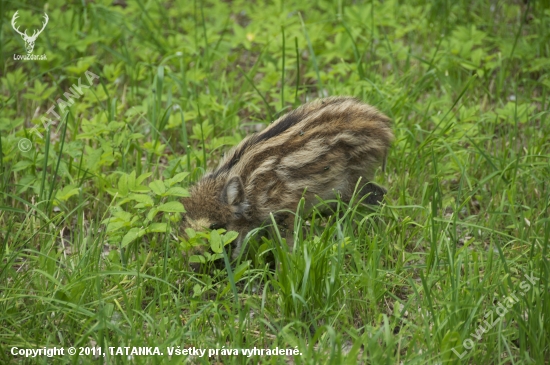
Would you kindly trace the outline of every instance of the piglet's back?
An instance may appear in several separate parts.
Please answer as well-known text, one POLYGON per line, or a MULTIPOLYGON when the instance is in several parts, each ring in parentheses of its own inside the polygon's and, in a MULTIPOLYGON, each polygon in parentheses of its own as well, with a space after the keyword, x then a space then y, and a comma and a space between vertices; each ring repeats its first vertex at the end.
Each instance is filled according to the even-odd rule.
POLYGON ((306 198, 317 195, 325 199, 333 198, 335 190, 340 192, 345 200, 351 195, 360 176, 364 183, 371 180, 377 167, 383 164, 393 137, 390 120, 375 108, 350 97, 331 97, 309 103, 281 117, 260 133, 250 136, 226 154, 216 170, 209 176, 225 180, 237 175, 242 179, 249 202, 259 216, 266 215, 271 211, 282 209, 295 210, 297 202, 306 188, 307 192, 306 198))

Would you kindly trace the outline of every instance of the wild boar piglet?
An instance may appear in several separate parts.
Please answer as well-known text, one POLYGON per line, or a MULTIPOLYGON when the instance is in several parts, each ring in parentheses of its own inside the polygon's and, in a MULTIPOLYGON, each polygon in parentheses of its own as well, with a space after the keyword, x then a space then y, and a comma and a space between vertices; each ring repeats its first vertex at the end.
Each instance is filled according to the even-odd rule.
MULTIPOLYGON (((190 197, 184 198, 182 202, 186 210, 183 220, 183 228, 191 227, 196 230, 224 228, 239 233, 233 252, 233 257, 238 257, 244 237, 252 230, 269 221, 272 212, 278 223, 292 228, 294 217, 289 212, 295 212, 301 197, 305 197, 306 211, 319 202, 318 197, 324 200, 334 199, 337 192, 344 201, 349 201, 360 178, 359 196, 370 194, 365 198, 366 203, 373 204, 379 203, 387 190, 371 182, 378 167, 385 164, 386 155, 393 138, 390 119, 373 107, 351 97, 329 97, 308 103, 280 117, 261 132, 249 136, 224 155, 217 168, 203 176, 190 190, 190 197)), ((291 233, 286 240, 292 245, 291 233)))

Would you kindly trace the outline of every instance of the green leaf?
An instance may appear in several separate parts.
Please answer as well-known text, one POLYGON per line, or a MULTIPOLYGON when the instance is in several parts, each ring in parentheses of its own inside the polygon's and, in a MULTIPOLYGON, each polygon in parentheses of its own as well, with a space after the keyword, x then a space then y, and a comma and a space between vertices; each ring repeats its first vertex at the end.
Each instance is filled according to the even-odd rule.
POLYGON ((192 263, 199 263, 203 264, 206 263, 206 259, 201 255, 193 255, 189 257, 189 262, 192 263))
POLYGON ((136 184, 139 185, 146 179, 153 174, 150 172, 147 173, 141 174, 140 176, 136 178, 136 184))
POLYGON ((120 254, 118 250, 111 250, 108 255, 107 257, 110 262, 115 263, 119 263, 120 261, 120 254))
MULTIPOLYGON (((244 274, 248 269, 250 265, 251 261, 250 262, 249 260, 242 263, 237 267, 234 270, 234 278, 235 282, 236 282, 241 279, 244 274)), ((221 296, 222 296, 228 293, 231 288, 230 284, 228 283, 222 292, 221 296)))
POLYGON ((116 210, 118 211, 113 211, 113 216, 117 218, 121 219, 125 221, 130 222, 132 218, 132 214, 123 210, 116 210))
POLYGON ((186 228, 185 231, 186 233, 189 238, 190 239, 194 238, 196 235, 196 231, 191 228, 186 228))
POLYGON ((107 233, 110 233, 115 231, 121 228, 130 226, 130 222, 120 221, 112 221, 114 222, 109 222, 106 229, 107 233))
POLYGON ((209 256, 211 257, 208 257, 208 261, 211 262, 215 261, 219 259, 222 259, 223 258, 223 254, 221 253, 218 253, 214 254, 209 256))
POLYGON ((133 241, 138 238, 143 236, 146 232, 147 231, 137 228, 131 228, 126 234, 123 238, 121 243, 121 247, 125 247, 131 243, 133 241))
POLYGON ((11 169, 12 171, 16 172, 27 168, 34 165, 33 161, 24 160, 16 163, 11 169))
POLYGON ((165 196, 173 196, 184 197, 188 197, 190 196, 188 190, 184 188, 180 187, 171 187, 167 192, 162 195, 165 196))
POLYGON ((194 291, 193 297, 198 297, 200 296, 202 292, 202 288, 199 284, 195 284, 193 288, 193 293, 194 291))
POLYGON ((242 263, 241 263, 238 267, 234 269, 234 277, 235 281, 236 281, 240 280, 248 268, 249 268, 251 261, 246 261, 242 263))
POLYGON ((123 174, 119 179, 118 184, 118 191, 120 196, 125 196, 127 195, 129 191, 128 176, 127 174, 123 174))
POLYGON ((144 194, 130 194, 129 199, 135 200, 136 202, 145 204, 145 205, 149 206, 153 206, 154 203, 152 198, 148 195, 144 194))
POLYGON ((222 244, 222 240, 220 234, 216 231, 218 230, 212 230, 210 234, 210 246, 211 248, 214 253, 222 253, 223 251, 222 244))
POLYGON ((181 213, 185 212, 185 210, 183 206, 180 202, 174 201, 170 202, 168 202, 161 205, 158 208, 159 211, 168 212, 181 212, 181 213))
POLYGON ((460 344, 460 336, 458 332, 454 331, 453 332, 449 331, 445 335, 442 341, 442 349, 443 349, 442 353, 445 353, 446 362, 450 362, 450 358, 451 359, 457 358, 451 351, 451 349, 457 347, 457 351, 460 353, 462 351, 462 347, 460 344))
POLYGON ((146 219, 149 221, 153 220, 153 219, 159 211, 159 209, 157 208, 152 208, 148 213, 146 219))
POLYGON ((224 234, 223 238, 224 246, 227 245, 235 240, 238 236, 238 232, 232 231, 230 231, 225 234, 224 234))
POLYGON ((149 193, 151 189, 149 187, 141 185, 137 185, 130 189, 132 192, 139 193, 149 193))
POLYGON ((135 170, 129 174, 127 175, 128 181, 128 188, 131 189, 135 187, 136 185, 136 174, 135 170))
POLYGON ((153 232, 166 233, 169 229, 168 230, 168 225, 165 223, 153 223, 147 228, 147 232, 153 232))
POLYGON ((89 146, 86 146, 86 153, 88 157, 86 160, 86 169, 90 171, 97 171, 100 167, 101 157, 103 153, 103 151, 101 147, 93 149, 89 148, 89 146))
POLYGON ((192 131, 193 129, 193 135, 190 137, 193 139, 200 140, 204 140, 208 139, 208 138, 213 131, 214 127, 207 121, 204 121, 204 122, 200 124, 198 123, 193 126, 192 131))
POLYGON ((130 201, 135 201, 139 203, 134 208, 150 207, 154 205, 154 203, 152 199, 149 195, 141 194, 130 194, 128 197, 118 202, 118 205, 122 205, 130 201))
POLYGON ((149 184, 149 186, 153 192, 157 195, 161 195, 165 193, 166 189, 164 183, 160 180, 155 180, 149 184))
POLYGON ((56 195, 56 199, 60 201, 67 201, 71 196, 76 195, 79 193, 79 188, 78 188, 73 185, 67 185, 61 190, 57 191, 56 195))
POLYGON ((177 173, 174 177, 166 180, 166 183, 168 187, 170 187, 177 183, 178 183, 184 180, 186 176, 190 175, 189 174, 188 172, 177 173))

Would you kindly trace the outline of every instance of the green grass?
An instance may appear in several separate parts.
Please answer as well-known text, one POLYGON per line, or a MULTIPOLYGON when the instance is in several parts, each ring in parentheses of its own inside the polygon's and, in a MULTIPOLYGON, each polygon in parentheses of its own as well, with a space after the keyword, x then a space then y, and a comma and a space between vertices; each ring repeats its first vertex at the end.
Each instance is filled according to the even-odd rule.
POLYGON ((549 241, 550 231, 550 1, 534 1, 318 1, 307 6, 298 1, 127 1, 127 8, 107 0, 72 2, 53 0, 44 5, 13 0, 1 2, 0 147, 0 363, 142 364, 189 363, 266 364, 548 364, 550 345, 549 241), (379 108, 393 119, 396 137, 385 174, 377 174, 377 182, 389 188, 385 206, 375 210, 339 203, 339 214, 326 218, 296 219, 297 237, 293 253, 280 240, 257 237, 250 242, 250 255, 230 264, 224 246, 231 234, 200 233, 186 242, 178 228, 186 188, 217 163, 223 152, 279 115, 306 101, 328 95, 353 95, 379 108), (11 29, 11 16, 19 9, 21 30, 38 28, 46 11, 50 22, 37 39, 33 54, 47 54, 47 61, 15 61, 12 54, 25 54, 23 39, 11 29), (101 346, 105 359, 91 355, 26 358, 11 355, 11 348, 34 348, 101 346), (79 78, 88 87, 49 131, 40 120, 51 107, 59 114, 57 102, 79 78), (301 356, 268 356, 222 355, 222 349, 297 349, 301 356), (158 346, 164 356, 111 356, 109 347, 158 346), (214 357, 168 356, 167 348, 220 349, 214 357), (214 252, 201 257, 183 253, 192 245, 210 245, 214 252), (207 261, 197 273, 188 265, 195 260, 207 261), (17 146, 24 137, 32 142, 26 153, 17 146), (497 313, 498 303, 510 306, 502 318, 497 313), (528 288, 525 274, 536 277, 528 288), (99 77, 88 82, 86 70, 99 77), (515 294, 514 304, 505 299, 515 294))

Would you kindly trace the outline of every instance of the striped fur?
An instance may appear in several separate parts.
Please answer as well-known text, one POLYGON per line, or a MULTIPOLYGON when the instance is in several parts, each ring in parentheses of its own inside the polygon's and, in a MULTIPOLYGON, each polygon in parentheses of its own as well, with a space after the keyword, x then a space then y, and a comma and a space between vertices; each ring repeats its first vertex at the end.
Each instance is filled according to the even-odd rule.
MULTIPOLYGON (((216 169, 203 177, 191 190, 191 197, 182 200, 187 211, 184 225, 197 229, 220 227, 240 232, 234 256, 239 253, 242 240, 250 230, 260 226, 269 219, 269 215, 272 211, 282 224, 292 225, 293 217, 289 214, 280 212, 284 210, 294 211, 305 190, 306 206, 310 207, 318 202, 316 195, 325 200, 334 198, 336 190, 344 200, 349 200, 359 179, 364 183, 371 181, 378 166, 384 164, 387 152, 393 138, 389 119, 373 107, 350 97, 330 97, 309 103, 281 117, 261 132, 248 137, 226 154, 216 169)), ((362 187, 361 194, 371 193, 366 202, 374 204, 380 201, 386 190, 373 184, 362 187)))

